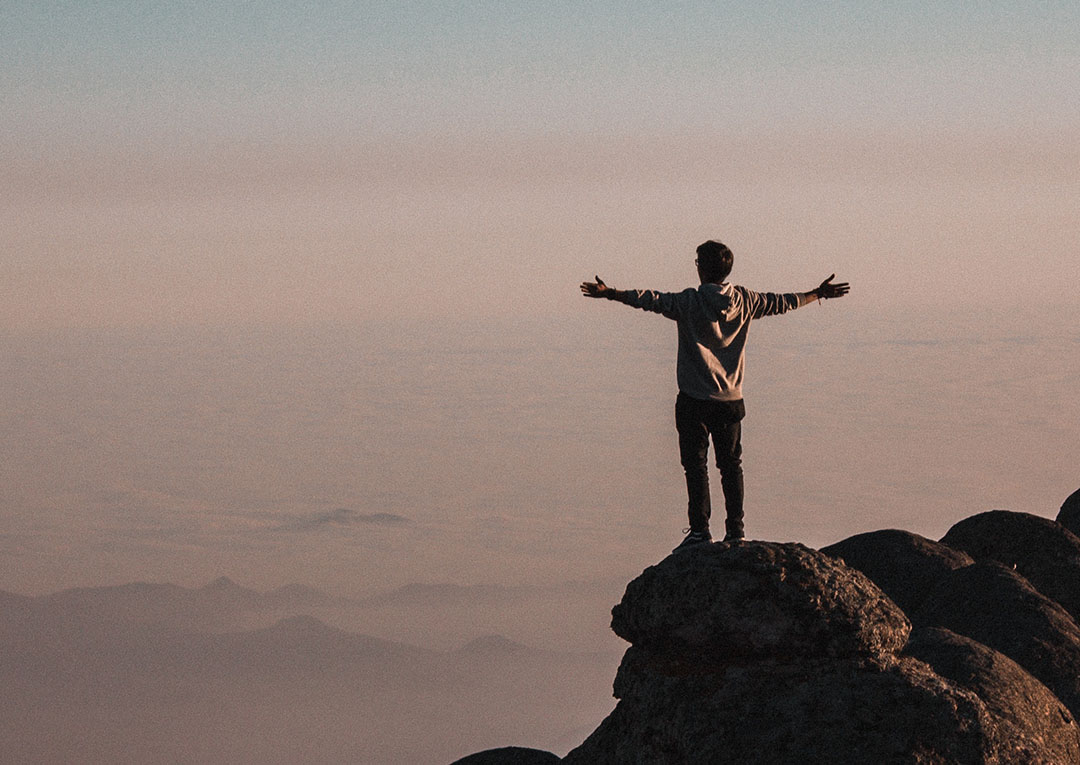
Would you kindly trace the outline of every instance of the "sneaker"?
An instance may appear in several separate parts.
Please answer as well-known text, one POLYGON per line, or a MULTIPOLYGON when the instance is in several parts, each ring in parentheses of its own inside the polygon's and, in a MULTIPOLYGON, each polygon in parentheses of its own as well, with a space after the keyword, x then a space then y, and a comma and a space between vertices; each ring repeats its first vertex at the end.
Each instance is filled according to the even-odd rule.
POLYGON ((713 541, 709 532, 690 531, 679 545, 674 548, 672 552, 679 552, 688 548, 713 541))
POLYGON ((728 532, 723 539, 724 543, 734 544, 738 544, 744 541, 744 537, 743 533, 739 532, 728 532))

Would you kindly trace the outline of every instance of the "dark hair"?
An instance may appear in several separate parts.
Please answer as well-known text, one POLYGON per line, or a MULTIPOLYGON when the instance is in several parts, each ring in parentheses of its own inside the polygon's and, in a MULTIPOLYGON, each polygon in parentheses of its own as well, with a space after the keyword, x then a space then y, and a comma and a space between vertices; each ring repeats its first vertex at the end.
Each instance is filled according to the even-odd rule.
POLYGON ((696 247, 698 258, 697 263, 703 279, 710 282, 721 282, 725 280, 732 270, 733 262, 733 254, 727 246, 717 241, 709 240, 696 247))

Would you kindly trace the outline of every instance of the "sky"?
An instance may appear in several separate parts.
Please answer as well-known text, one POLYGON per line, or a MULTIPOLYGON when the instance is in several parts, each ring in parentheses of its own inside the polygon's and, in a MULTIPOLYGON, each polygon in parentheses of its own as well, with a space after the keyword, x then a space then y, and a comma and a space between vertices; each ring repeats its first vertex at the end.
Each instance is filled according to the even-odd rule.
POLYGON ((669 420, 674 345, 666 329, 582 300, 577 285, 597 273, 616 288, 680 289, 693 283, 693 247, 720 238, 736 252, 732 279, 756 290, 809 290, 831 273, 852 284, 850 296, 762 334, 747 380, 759 397, 756 487, 771 508, 754 533, 821 544, 884 524, 940 535, 955 516, 1003 503, 1049 515, 1074 487, 1063 466, 1075 464, 1075 280, 1080 228, 1080 8, 1076 2, 483 2, 9 2, 0 6, 0 340, 6 433, 0 495, 10 513, 0 534, 0 585, 24 591, 145 577, 194 585, 224 573, 247 584, 280 585, 297 578, 326 587, 356 573, 359 589, 423 581, 527 581, 523 560, 550 579, 612 575, 588 556, 598 546, 640 568, 678 526, 652 505, 682 501, 669 420), (619 444, 588 430, 595 412, 620 425, 619 444), (792 526, 779 509, 809 498, 813 513, 792 526), (814 476, 824 458, 842 500, 814 476), (619 511, 627 521, 613 541, 604 520, 619 511), (574 514, 573 535, 560 537, 562 514, 574 514), (346 536, 295 538, 316 527, 346 536), (858 415, 840 424, 828 413, 856 409, 858 415), (368 562, 353 572, 357 547, 368 562))
POLYGON ((999 297, 1002 279, 1014 285, 1015 301, 1066 302, 1077 237, 1080 11, 1073 2, 900 2, 884 5, 847 2, 516 3, 470 2, 227 3, 13 2, 0 10, 4 236, 0 248, 9 278, 0 322, 11 329, 360 320, 411 314, 416 302, 450 313, 565 315, 577 309, 573 285, 603 267, 610 283, 675 288, 691 277, 688 252, 704 238, 721 238, 748 258, 734 276, 761 289, 806 289, 838 270, 868 298, 936 303, 999 297))

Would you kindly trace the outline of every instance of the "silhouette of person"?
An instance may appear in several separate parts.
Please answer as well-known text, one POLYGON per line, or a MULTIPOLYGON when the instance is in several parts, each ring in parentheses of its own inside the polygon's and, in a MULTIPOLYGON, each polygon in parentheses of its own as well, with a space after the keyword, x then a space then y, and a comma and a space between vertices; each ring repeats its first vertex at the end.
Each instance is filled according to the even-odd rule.
POLYGON ((807 293, 760 293, 726 282, 734 262, 730 248, 712 239, 698 246, 696 264, 701 286, 673 294, 646 290, 618 290, 607 286, 600 278, 579 285, 584 296, 614 300, 633 307, 660 314, 678 323, 677 381, 679 389, 675 409, 681 463, 684 469, 688 496, 689 531, 675 551, 713 540, 710 529, 711 506, 707 462, 711 435, 726 505, 725 542, 740 542, 744 536, 743 483, 741 435, 741 421, 745 415, 742 389, 747 333, 752 320, 787 312, 815 301, 840 297, 850 292, 848 283, 833 283, 835 273, 807 293))

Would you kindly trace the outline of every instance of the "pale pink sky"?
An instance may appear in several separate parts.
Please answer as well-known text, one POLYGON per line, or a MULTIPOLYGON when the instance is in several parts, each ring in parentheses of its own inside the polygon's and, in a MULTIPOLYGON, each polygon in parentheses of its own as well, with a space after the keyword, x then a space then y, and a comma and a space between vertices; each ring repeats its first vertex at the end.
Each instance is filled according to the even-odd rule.
POLYGON ((675 11, 646 3, 450 4, 420 1, 388 4, 195 3, 132 14, 108 2, 49 9, 30 2, 8 3, 0 16, 2 114, 0 118, 0 253, 6 273, 1 328, 283 323, 409 315, 417 302, 434 312, 485 314, 575 312, 574 285, 597 269, 616 282, 675 288, 692 277, 688 253, 701 239, 721 237, 741 256, 734 277, 762 289, 806 288, 834 269, 859 287, 852 300, 940 302, 1001 300, 1069 303, 1078 240, 1080 113, 1080 12, 1073 2, 928 3, 910 0, 879 7, 845 3, 684 3, 675 11))
POLYGON ((722 238, 737 254, 734 279, 759 289, 808 289, 833 270, 857 286, 850 300, 875 304, 1013 306, 1028 302, 1071 304, 1080 223, 1074 213, 1080 200, 1078 143, 1063 135, 991 134, 790 135, 516 139, 388 142, 329 150, 217 148, 203 156, 108 155, 22 161, 4 171, 3 231, 9 283, 0 321, 9 331, 66 327, 289 323, 408 317, 418 312, 458 316, 565 315, 578 311, 575 284, 596 273, 621 286, 680 288, 692 280, 692 249, 706 237, 722 238))

